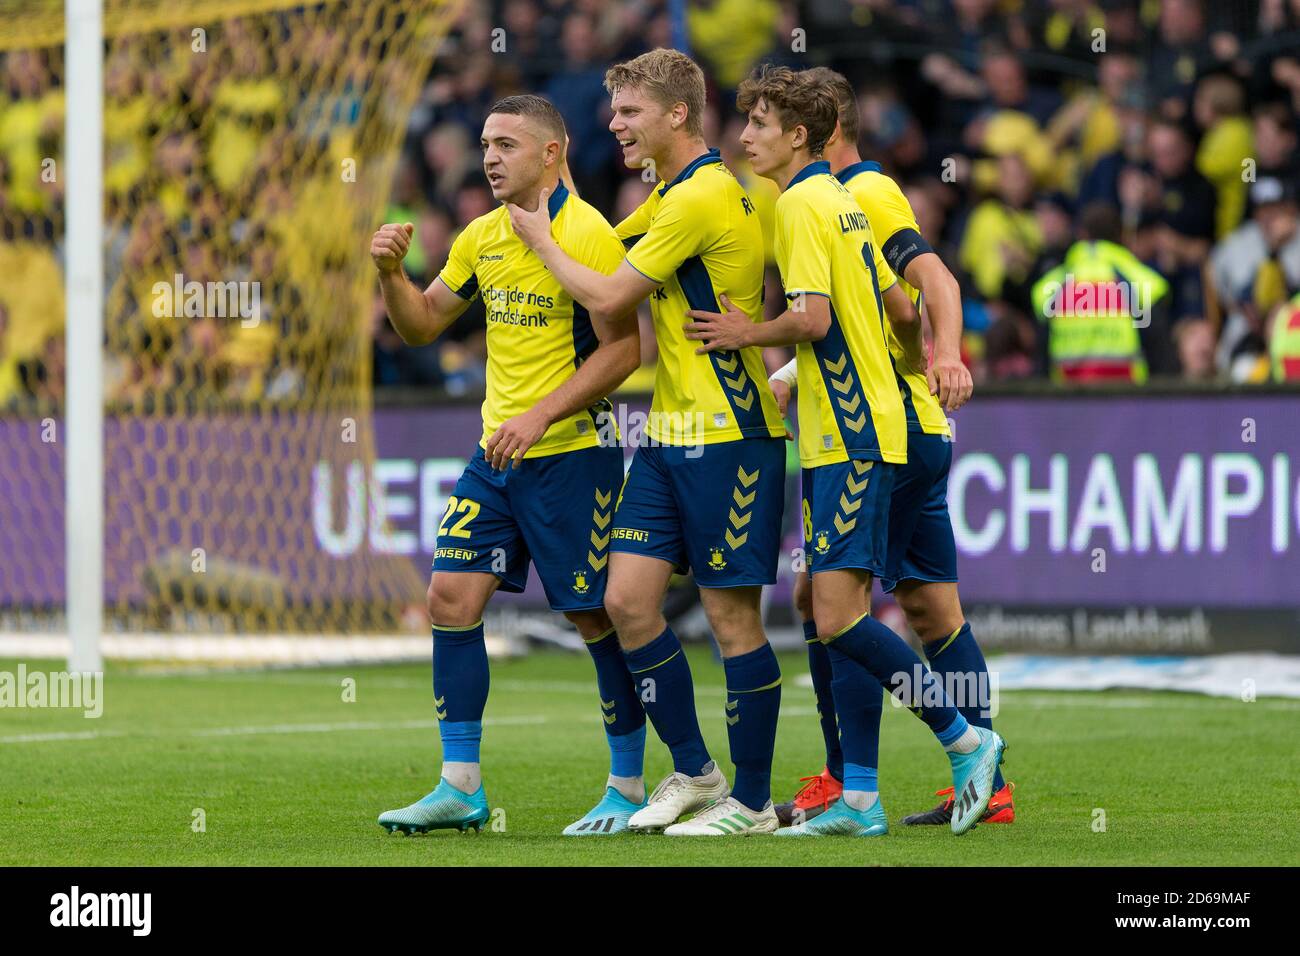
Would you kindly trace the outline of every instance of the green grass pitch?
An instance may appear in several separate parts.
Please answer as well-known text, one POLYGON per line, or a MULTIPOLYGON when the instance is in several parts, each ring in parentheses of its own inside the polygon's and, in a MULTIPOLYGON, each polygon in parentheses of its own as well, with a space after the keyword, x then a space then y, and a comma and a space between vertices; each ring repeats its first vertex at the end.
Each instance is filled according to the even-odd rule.
MULTIPOLYGON (((1004 771, 1016 784, 1017 823, 983 826, 958 839, 945 828, 896 826, 904 814, 934 805, 933 790, 948 784, 947 762, 921 722, 887 704, 882 728, 881 785, 892 832, 872 840, 676 839, 654 836, 562 839, 559 830, 590 807, 601 793, 608 766, 591 665, 584 655, 553 652, 493 664, 483 753, 486 787, 497 825, 479 834, 388 835, 374 823, 379 812, 420 798, 433 784, 439 757, 428 664, 248 672, 166 673, 141 665, 110 665, 104 684, 105 711, 98 720, 70 710, 0 709, 0 865, 964 865, 1261 865, 1300 860, 1300 826, 1293 811, 1300 702, 1264 699, 1248 703, 1172 693, 1003 693, 996 725, 1010 743, 1004 771), (344 701, 344 679, 355 680, 355 702, 344 701), (206 832, 193 830, 201 808, 206 832)), ((821 742, 811 690, 794 682, 806 669, 802 654, 781 656, 786 679, 774 775, 777 799, 788 798, 801 775, 821 769, 821 742)), ((704 651, 691 651, 705 739, 728 773, 721 667, 704 651)), ((651 785, 670 769, 667 751, 649 731, 647 774, 651 785)), ((27 661, 29 670, 59 667, 54 661, 27 661)))

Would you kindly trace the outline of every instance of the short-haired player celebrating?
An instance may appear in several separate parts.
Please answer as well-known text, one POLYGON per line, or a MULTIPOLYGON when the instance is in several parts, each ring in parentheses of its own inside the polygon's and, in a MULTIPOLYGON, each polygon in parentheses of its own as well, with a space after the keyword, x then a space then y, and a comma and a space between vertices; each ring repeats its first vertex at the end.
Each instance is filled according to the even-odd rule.
MULTIPOLYGON (((803 469, 803 511, 817 635, 828 645, 836 678, 863 668, 912 707, 949 754, 958 802, 951 822, 954 833, 964 833, 978 821, 990 800, 992 781, 1005 744, 994 732, 970 725, 906 643, 869 614, 871 576, 884 574, 891 492, 899 466, 907 462, 906 418, 884 332, 887 301, 890 321, 919 325, 919 316, 883 260, 866 215, 820 157, 837 123, 837 103, 832 91, 785 68, 764 66, 741 85, 737 103, 750 119, 741 140, 756 173, 774 180, 782 192, 776 206, 775 255, 790 308, 772 321, 753 326, 734 313, 714 314, 692 311, 687 333, 708 349, 797 344, 800 458, 803 469)), ((869 732, 859 701, 836 699, 845 747, 844 797, 823 815, 778 832, 789 837, 828 834, 879 835, 888 831, 878 796, 873 759, 857 758, 869 732)))
POLYGON ((443 749, 441 779, 434 791, 410 806, 380 814, 379 824, 392 831, 421 832, 433 829, 480 827, 490 816, 479 765, 482 720, 490 681, 481 614, 494 591, 523 591, 530 561, 535 565, 551 606, 575 624, 594 657, 612 767, 605 798, 580 832, 614 832, 643 802, 642 763, 645 715, 603 604, 609 526, 623 473, 623 456, 607 418, 607 397, 639 364, 639 341, 634 314, 590 312, 571 298, 511 230, 505 202, 540 211, 556 241, 589 268, 609 273, 621 262, 622 248, 606 219, 559 183, 566 139, 561 116, 550 103, 538 96, 512 96, 493 105, 483 127, 484 169, 494 196, 504 205, 470 223, 455 240, 443 270, 422 294, 401 270, 412 230, 409 225, 384 224, 372 239, 371 253, 392 324, 407 344, 426 344, 445 331, 475 296, 483 297, 487 321, 487 383, 481 444, 458 481, 439 529, 427 603, 432 622, 434 699, 443 749))
POLYGON ((776 581, 784 491, 784 426, 777 411, 759 349, 729 349, 702 356, 681 328, 687 309, 737 308, 751 324, 761 317, 764 251, 758 216, 745 191, 703 139, 704 77, 698 65, 678 51, 658 49, 611 68, 606 75, 613 113, 610 129, 622 146, 627 167, 653 168, 660 181, 644 204, 616 228, 630 251, 611 276, 575 260, 553 241, 540 214, 510 210, 517 231, 573 297, 595 311, 619 315, 650 295, 660 357, 647 436, 633 460, 616 515, 606 601, 650 720, 672 753, 674 769, 629 822, 630 828, 684 835, 717 836, 775 831, 778 822, 770 803, 770 775, 780 697, 781 670, 762 628, 760 588, 776 581), (697 719, 691 673, 680 644, 662 614, 662 600, 674 570, 692 568, 712 630, 722 654, 728 692, 724 710, 736 780, 731 788, 705 746, 697 719))

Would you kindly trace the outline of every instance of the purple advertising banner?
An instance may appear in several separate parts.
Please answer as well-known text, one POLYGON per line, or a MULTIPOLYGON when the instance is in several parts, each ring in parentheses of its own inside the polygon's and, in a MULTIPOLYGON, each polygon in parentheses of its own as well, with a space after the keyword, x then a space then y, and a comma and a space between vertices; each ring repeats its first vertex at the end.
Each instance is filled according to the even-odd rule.
POLYGON ((992 399, 974 403, 958 415, 949 493, 950 512, 958 545, 962 593, 970 599, 997 603, 1245 607, 1300 607, 1300 399, 1284 396, 1207 396, 1176 398, 992 399))
MULTIPOLYGON (((1262 395, 978 398, 957 415, 949 494, 964 602, 1026 606, 1286 608, 1300 607, 1300 396, 1262 395)), ((378 409, 350 445, 334 418, 282 415, 110 419, 107 429, 107 589, 110 602, 140 599, 161 563, 186 561, 197 541, 209 560, 255 570, 291 598, 391 598, 396 587, 419 604, 446 501, 480 434, 478 409, 472 405, 378 409), (373 467, 366 468, 368 446, 377 450, 373 467)), ((0 608, 42 607, 63 602, 63 450, 46 421, 0 418, 0 608)), ((788 587, 800 543, 792 464, 782 591, 788 587)), ((541 603, 536 581, 522 602, 541 603)), ((631 421, 645 406, 619 409, 631 421)))

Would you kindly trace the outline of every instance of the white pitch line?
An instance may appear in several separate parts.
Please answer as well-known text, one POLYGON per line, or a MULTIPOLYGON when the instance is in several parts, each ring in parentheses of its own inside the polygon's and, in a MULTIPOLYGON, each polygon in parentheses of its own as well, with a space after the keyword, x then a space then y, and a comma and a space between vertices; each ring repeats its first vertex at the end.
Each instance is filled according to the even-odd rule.
MULTIPOLYGON (((438 726, 437 720, 413 720, 394 723, 368 722, 316 723, 308 724, 278 724, 272 725, 202 729, 189 732, 190 737, 210 737, 268 735, 310 733, 327 733, 339 731, 361 731, 423 729, 432 729, 438 726)), ((545 715, 523 715, 484 719, 483 726, 534 725, 547 723, 550 718, 545 715)))
MULTIPOLYGON (((1134 688, 1117 688, 1104 691, 1045 691, 1034 688, 1000 690, 1008 705, 1034 708, 1093 707, 1101 709, 1199 709, 1208 706, 1233 706, 1243 703, 1231 698, 1172 691, 1177 697, 1118 696, 1161 693, 1134 688)), ((490 686, 495 689, 528 693, 547 693, 584 696, 596 693, 595 680, 590 682, 535 679, 493 679, 490 686)), ((279 683, 322 686, 338 686, 336 675, 322 676, 241 671, 202 675, 203 679, 255 683, 279 683)), ((358 677, 358 685, 399 689, 431 689, 431 681, 388 677, 358 677)), ((1250 706, 1271 710, 1300 710, 1300 700, 1266 698, 1250 702, 1250 706)), ((723 685, 695 684, 695 697, 713 696, 726 692, 723 685)), ((797 678, 786 683, 788 689, 811 691, 810 685, 797 678)), ((145 677, 165 676, 157 674, 133 674, 118 676, 145 677)), ((187 673, 173 676, 198 677, 197 673, 187 673)))
MULTIPOLYGON (((256 725, 183 730, 173 733, 132 733, 111 730, 76 732, 60 732, 14 735, 0 737, 0 745, 114 738, 208 738, 315 733, 356 732, 435 729, 438 724, 433 720, 411 720, 398 722, 355 722, 256 725)), ((484 727, 521 726, 535 726, 550 723, 597 723, 597 716, 593 713, 579 717, 575 716, 558 721, 551 715, 509 715, 485 718, 484 727)), ((816 716, 816 708, 790 707, 782 709, 781 716, 794 718, 816 716)))
MULTIPOLYGON (((256 725, 183 730, 173 733, 130 733, 116 730, 37 733, 0 736, 0 745, 123 738, 208 738, 315 733, 358 732, 435 729, 437 721, 424 719, 396 722, 348 722, 256 725)), ((1208 703, 1217 702, 1226 706, 1235 702, 1216 698, 1197 698, 1189 700, 1116 698, 1064 693, 1059 695, 1015 696, 1005 702, 1013 708, 1046 709, 1070 707, 1095 707, 1101 709, 1175 709, 1204 708, 1208 703)), ((485 726, 532 726, 557 722, 552 715, 537 714, 505 716, 484 719, 485 726)), ((1266 700, 1238 704, 1254 708, 1291 711, 1300 710, 1300 701, 1266 700)), ((553 682, 519 680, 510 682, 515 690, 555 691, 553 682)), ((798 718, 817 716, 816 708, 787 706, 781 709, 781 717, 798 718)), ((586 723, 595 716, 575 716, 558 722, 565 723, 586 723)), ((697 696, 725 690, 720 687, 696 687, 697 696)), ((582 693, 588 693, 593 689, 582 685, 582 693)), ((568 693, 566 688, 555 692, 568 693)))
MULTIPOLYGON (((1005 690, 1000 693, 1018 695, 1007 698, 1007 703, 1014 707, 1022 706, 1035 709, 1071 707, 1109 709, 1204 709, 1212 704, 1221 707, 1246 707, 1289 711, 1300 710, 1300 701, 1274 698, 1245 702, 1227 697, 1214 697, 1183 691, 1178 698, 1109 697, 1107 692, 1052 692, 1031 697, 1032 692, 1027 689, 1010 691, 1005 690)), ((1125 689, 1119 693, 1145 693, 1141 691, 1125 689)))
POLYGON ((100 739, 108 737, 120 737, 129 736, 125 732, 117 731, 87 731, 85 732, 59 732, 13 735, 0 738, 0 744, 23 743, 55 741, 100 739))
MULTIPOLYGON (((30 743, 129 737, 142 738, 173 738, 178 737, 205 738, 268 735, 421 729, 433 729, 437 727, 437 720, 413 720, 393 723, 373 722, 356 722, 285 724, 190 729, 173 733, 131 733, 120 731, 57 732, 42 734, 28 734, 0 737, 0 744, 30 743)), ((546 715, 519 715, 484 719, 484 726, 539 725, 549 722, 553 719, 546 715)))
MULTIPOLYGON (((111 676, 150 679, 164 677, 198 678, 205 682, 214 681, 245 683, 274 683, 326 687, 339 687, 338 675, 318 676, 299 674, 285 674, 250 671, 202 674, 187 671, 172 673, 137 673, 111 676)), ((547 692, 559 694, 593 695, 598 693, 594 676, 590 682, 531 679, 491 679, 491 689, 527 692, 547 692)), ((357 678, 358 685, 399 689, 432 689, 431 679, 417 680, 400 678, 363 676, 357 678)), ((725 691, 724 685, 695 685, 696 695, 721 693, 725 691)))

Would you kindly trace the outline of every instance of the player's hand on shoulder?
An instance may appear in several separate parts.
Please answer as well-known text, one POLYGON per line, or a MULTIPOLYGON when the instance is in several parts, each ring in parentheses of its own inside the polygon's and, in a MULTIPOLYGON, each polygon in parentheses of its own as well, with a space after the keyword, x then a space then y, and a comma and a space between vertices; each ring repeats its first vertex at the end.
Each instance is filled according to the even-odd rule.
POLYGON ((410 241, 414 231, 413 223, 397 224, 388 223, 381 226, 373 235, 371 244, 370 253, 378 270, 382 273, 391 273, 400 270, 402 261, 409 250, 410 241))
POLYGON ((494 469, 503 470, 508 466, 518 467, 528 450, 542 438, 549 426, 549 422, 533 408, 504 422, 488 439, 485 450, 485 457, 494 469))

